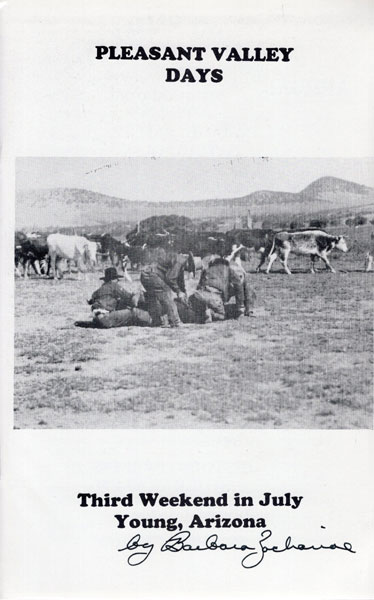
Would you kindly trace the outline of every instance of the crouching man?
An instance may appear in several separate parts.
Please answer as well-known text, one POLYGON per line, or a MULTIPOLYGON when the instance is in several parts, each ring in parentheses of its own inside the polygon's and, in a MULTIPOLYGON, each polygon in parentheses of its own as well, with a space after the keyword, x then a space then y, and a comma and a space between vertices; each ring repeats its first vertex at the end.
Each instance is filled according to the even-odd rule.
POLYGON ((184 271, 188 257, 160 248, 158 252, 154 254, 153 261, 142 269, 140 280, 142 285, 146 291, 147 305, 149 313, 151 317, 153 326, 169 327, 179 327, 181 322, 174 298, 174 292, 180 300, 186 300, 186 293, 184 279, 184 271))
POLYGON ((221 257, 212 262, 209 266, 202 274, 196 292, 189 297, 190 304, 200 323, 208 323, 214 321, 223 320, 228 317, 225 308, 231 297, 235 296, 235 303, 234 307, 230 312, 235 314, 236 319, 242 316, 250 316, 255 300, 255 293, 250 289, 248 277, 243 268, 234 262, 229 262, 221 257))
POLYGON ((88 302, 94 315, 93 326, 101 328, 106 328, 121 327, 129 325, 141 325, 146 326, 151 324, 151 320, 149 314, 145 311, 138 308, 139 297, 139 293, 129 292, 119 285, 118 280, 124 276, 118 274, 115 267, 110 267, 105 270, 104 277, 99 279, 104 281, 101 287, 94 292, 91 298, 88 302))

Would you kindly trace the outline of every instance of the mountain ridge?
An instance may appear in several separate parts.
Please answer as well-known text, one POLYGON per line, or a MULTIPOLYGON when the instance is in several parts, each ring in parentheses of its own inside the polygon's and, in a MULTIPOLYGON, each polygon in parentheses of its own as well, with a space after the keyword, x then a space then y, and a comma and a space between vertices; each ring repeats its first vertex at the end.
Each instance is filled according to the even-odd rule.
POLYGON ((311 213, 330 209, 334 211, 351 208, 374 203, 374 188, 330 176, 325 176, 315 180, 299 192, 260 190, 242 196, 231 198, 212 198, 203 200, 163 202, 137 201, 104 194, 81 188, 43 188, 19 191, 16 195, 16 228, 28 227, 39 228, 54 226, 59 227, 66 226, 101 225, 118 220, 133 222, 155 215, 168 214, 187 215, 193 218, 205 219, 221 217, 226 218, 233 218, 246 215, 249 209, 259 219, 274 213, 287 214, 311 213))

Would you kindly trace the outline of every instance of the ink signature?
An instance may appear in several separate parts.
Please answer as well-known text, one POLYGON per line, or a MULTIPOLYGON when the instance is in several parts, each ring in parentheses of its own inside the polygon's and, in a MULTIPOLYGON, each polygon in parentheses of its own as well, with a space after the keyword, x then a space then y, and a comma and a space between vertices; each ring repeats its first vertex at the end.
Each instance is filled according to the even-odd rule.
MULTIPOLYGON (((304 551, 335 550, 339 550, 355 554, 356 552, 353 548, 351 542, 345 542, 341 545, 335 543, 314 545, 310 545, 302 543, 294 543, 290 535, 286 538, 284 544, 280 546, 271 544, 268 540, 272 537, 273 532, 268 529, 261 532, 261 538, 252 546, 244 544, 227 544, 219 540, 217 534, 213 534, 208 537, 202 545, 195 545, 186 542, 191 536, 191 532, 187 531, 182 531, 173 535, 158 548, 162 553, 166 552, 177 553, 181 552, 226 551, 239 551, 245 554, 241 560, 241 566, 246 569, 250 569, 259 566, 268 552, 281 553, 291 550, 304 551)), ((127 563, 131 566, 138 566, 146 561, 154 549, 155 544, 142 541, 140 533, 131 538, 124 548, 119 548, 117 552, 128 551, 131 552, 127 558, 127 563)))

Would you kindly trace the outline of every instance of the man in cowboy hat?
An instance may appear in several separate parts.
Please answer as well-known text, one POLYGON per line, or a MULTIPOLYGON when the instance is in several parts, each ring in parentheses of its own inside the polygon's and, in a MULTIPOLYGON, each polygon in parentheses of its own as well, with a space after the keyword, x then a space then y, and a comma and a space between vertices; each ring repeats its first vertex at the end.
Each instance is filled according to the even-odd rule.
POLYGON ((94 317, 93 324, 98 327, 105 328, 119 327, 129 325, 150 325, 150 317, 146 312, 137 308, 140 294, 135 292, 130 292, 121 287, 117 281, 124 276, 119 275, 115 267, 110 267, 105 270, 104 277, 99 278, 104 281, 101 287, 94 292, 91 298, 88 302, 91 306, 94 317))

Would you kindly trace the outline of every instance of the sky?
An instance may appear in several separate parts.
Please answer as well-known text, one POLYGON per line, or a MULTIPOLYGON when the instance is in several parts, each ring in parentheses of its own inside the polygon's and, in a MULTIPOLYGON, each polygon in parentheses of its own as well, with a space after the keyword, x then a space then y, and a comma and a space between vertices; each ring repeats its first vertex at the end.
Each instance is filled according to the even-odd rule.
POLYGON ((81 188, 134 201, 190 201, 197 200, 240 197, 259 190, 299 192, 317 178, 325 176, 332 176, 374 187, 374 158, 316 158, 208 158, 82 158, 78 157, 60 158, 45 158, 23 157, 16 160, 16 185, 17 191, 33 189, 63 187, 81 188))

